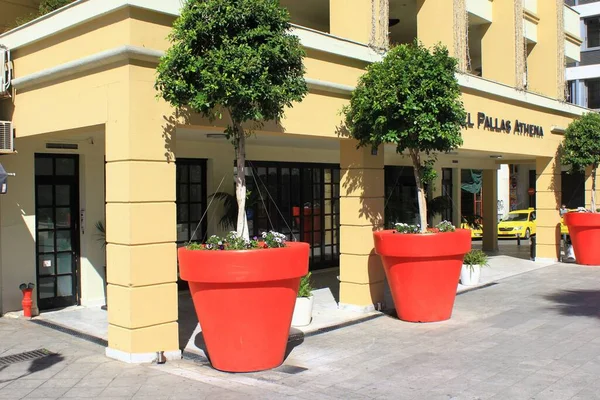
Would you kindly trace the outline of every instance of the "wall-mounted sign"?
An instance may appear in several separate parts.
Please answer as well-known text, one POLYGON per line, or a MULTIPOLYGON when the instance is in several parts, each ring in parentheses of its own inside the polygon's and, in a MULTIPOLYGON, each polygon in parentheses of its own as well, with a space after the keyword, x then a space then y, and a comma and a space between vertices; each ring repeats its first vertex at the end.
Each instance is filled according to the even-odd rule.
POLYGON ((509 119, 497 118, 489 116, 482 112, 478 112, 476 122, 473 122, 471 113, 468 113, 466 123, 468 128, 474 128, 476 123, 478 129, 482 129, 510 134, 510 133, 535 137, 540 137, 544 136, 543 126, 526 123, 517 119, 514 122, 509 119))

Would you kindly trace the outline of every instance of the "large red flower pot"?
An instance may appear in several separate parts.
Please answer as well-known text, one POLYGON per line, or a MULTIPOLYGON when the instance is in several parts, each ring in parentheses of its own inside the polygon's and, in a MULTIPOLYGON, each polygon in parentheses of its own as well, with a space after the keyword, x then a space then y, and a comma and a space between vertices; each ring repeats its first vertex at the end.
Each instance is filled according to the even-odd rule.
POLYGON ((301 277, 308 273, 309 245, 305 243, 289 243, 283 248, 229 251, 189 250, 183 247, 178 250, 180 277, 188 282, 209 357, 213 367, 219 370, 231 372, 247 372, 265 370, 279 366, 284 359, 294 307, 301 277))
POLYGON ((600 214, 596 213, 583 213, 571 212, 564 215, 564 222, 567 226, 575 254, 576 262, 583 265, 600 265, 600 214))
POLYGON ((399 319, 410 322, 431 322, 448 320, 451 316, 464 255, 471 249, 471 235, 469 230, 463 229, 458 229, 454 232, 450 232, 427 234, 401 234, 391 230, 374 232, 375 250, 381 257, 394 302, 397 314, 399 319))

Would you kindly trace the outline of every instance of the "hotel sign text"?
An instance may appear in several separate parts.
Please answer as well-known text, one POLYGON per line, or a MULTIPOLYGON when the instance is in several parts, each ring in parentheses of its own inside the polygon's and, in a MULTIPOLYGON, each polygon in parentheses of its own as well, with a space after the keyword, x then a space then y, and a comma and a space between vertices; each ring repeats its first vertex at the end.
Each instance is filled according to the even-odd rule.
MULTIPOLYGON (((511 133, 535 137, 543 137, 544 135, 543 127, 538 125, 530 124, 518 120, 513 121, 508 119, 496 118, 489 116, 482 112, 478 112, 476 123, 478 129, 484 129, 496 132, 503 132, 509 134, 511 133)), ((476 125, 472 120, 471 113, 468 113, 466 123, 468 128, 472 128, 476 125)))

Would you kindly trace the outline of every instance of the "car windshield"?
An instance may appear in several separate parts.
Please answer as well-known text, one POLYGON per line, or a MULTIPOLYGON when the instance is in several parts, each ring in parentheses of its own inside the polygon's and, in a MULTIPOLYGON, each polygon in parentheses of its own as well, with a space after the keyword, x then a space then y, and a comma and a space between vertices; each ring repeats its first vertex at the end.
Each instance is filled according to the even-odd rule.
POLYGON ((510 213, 502 220, 505 221, 509 221, 507 222, 516 221, 527 221, 528 219, 528 213, 510 213))

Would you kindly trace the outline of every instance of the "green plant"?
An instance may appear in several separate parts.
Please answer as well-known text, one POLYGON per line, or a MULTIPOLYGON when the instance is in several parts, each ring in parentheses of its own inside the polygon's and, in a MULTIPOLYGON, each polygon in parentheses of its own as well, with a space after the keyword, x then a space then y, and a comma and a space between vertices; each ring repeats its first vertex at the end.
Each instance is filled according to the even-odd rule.
POLYGON ((216 235, 212 235, 206 242, 205 244, 193 243, 189 243, 186 247, 190 250, 207 250, 211 251, 228 250, 246 250, 264 248, 280 248, 286 246, 286 236, 280 233, 272 231, 262 233, 262 241, 258 237, 254 237, 251 239, 247 239, 240 236, 234 231, 228 233, 225 237, 220 237, 216 235))
POLYGON ((350 104, 344 108, 346 126, 352 137, 359 141, 359 146, 370 146, 374 148, 386 143, 394 143, 398 153, 407 152, 412 162, 417 189, 421 232, 427 232, 427 208, 425 192, 425 185, 435 179, 435 171, 433 167, 436 152, 448 152, 462 145, 461 130, 465 125, 466 115, 461 98, 460 88, 455 76, 457 63, 456 59, 450 57, 446 48, 437 44, 431 52, 417 40, 412 44, 405 44, 392 48, 381 62, 372 63, 360 79, 356 89, 352 94, 350 104))
POLYGON ((95 223, 95 227, 97 231, 96 235, 98 239, 96 239, 100 242, 101 242, 103 249, 106 245, 106 234, 105 227, 102 221, 98 221, 95 223))
POLYGON ((592 173, 591 204, 591 208, 592 212, 597 212, 595 191, 596 193, 596 175, 598 167, 600 163, 600 115, 595 112, 584 114, 581 118, 570 123, 566 130, 564 140, 562 151, 561 162, 571 168, 570 172, 585 172, 586 169, 591 167, 592 173))
POLYGON ((463 264, 467 266, 473 271, 473 266, 480 266, 482 267, 489 266, 488 261, 488 257, 483 251, 479 250, 472 250, 468 253, 464 255, 463 264))
POLYGON ((422 231, 420 225, 414 225, 403 223, 398 223, 394 224, 394 228, 397 233, 408 234, 433 233, 454 232, 455 228, 450 221, 442 221, 434 227, 426 228, 425 232, 422 231))
POLYGON ((312 288, 311 277, 311 272, 308 272, 308 274, 302 277, 300 283, 299 289, 297 297, 308 297, 312 296, 313 286, 312 288))
MULTIPOLYGON (((216 192, 208 197, 209 199, 213 198, 218 201, 221 201, 223 205, 223 214, 219 221, 219 226, 223 229, 228 229, 236 227, 238 212, 238 204, 235 195, 225 192, 216 192)), ((246 208, 252 208, 258 203, 258 196, 255 191, 247 190, 246 208)))
POLYGON ((155 85, 161 97, 175 107, 185 107, 210 119, 223 118, 224 112, 229 119, 225 132, 235 147, 237 164, 236 185, 236 196, 238 207, 237 232, 240 237, 249 239, 245 208, 246 202, 245 141, 249 131, 242 126, 248 122, 255 127, 260 127, 264 121, 278 121, 283 117, 285 108, 302 100, 308 91, 304 76, 303 58, 305 54, 298 37, 291 34, 289 13, 279 6, 278 0, 187 0, 183 5, 180 16, 175 22, 169 38, 171 45, 162 58, 157 69, 158 74, 155 85))

